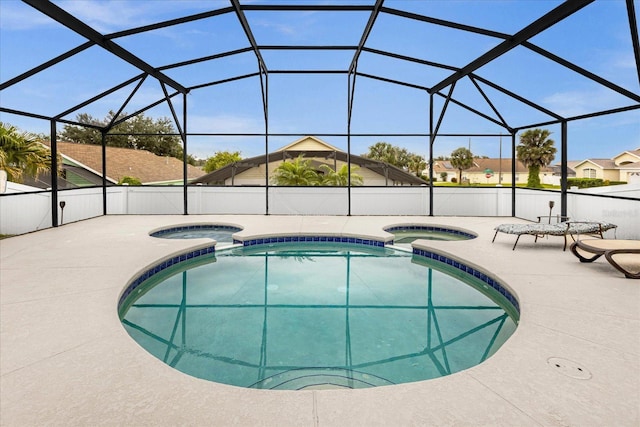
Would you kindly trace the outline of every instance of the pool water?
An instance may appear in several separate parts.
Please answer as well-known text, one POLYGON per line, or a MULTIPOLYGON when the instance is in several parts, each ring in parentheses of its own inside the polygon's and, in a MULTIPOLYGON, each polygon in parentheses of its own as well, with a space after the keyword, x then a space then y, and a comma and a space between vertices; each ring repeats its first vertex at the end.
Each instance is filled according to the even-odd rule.
POLYGON ((499 293, 470 277, 464 282, 440 263, 397 250, 349 245, 299 243, 266 245, 224 250, 173 266, 149 279, 120 308, 121 320, 126 330, 143 348, 172 367, 195 377, 242 387, 268 389, 360 388, 426 380, 451 374, 478 364, 493 354, 516 329, 518 313, 499 293))
POLYGON ((464 240, 469 240, 468 236, 461 234, 456 234, 444 231, 399 230, 397 231, 393 231, 394 237, 394 244, 409 244, 418 239, 451 241, 464 240))
POLYGON ((233 243, 232 235, 241 230, 240 228, 228 226, 216 225, 190 225, 188 226, 182 226, 164 229, 151 233, 151 237, 155 237, 171 239, 187 239, 208 238, 214 240, 219 243, 233 243))

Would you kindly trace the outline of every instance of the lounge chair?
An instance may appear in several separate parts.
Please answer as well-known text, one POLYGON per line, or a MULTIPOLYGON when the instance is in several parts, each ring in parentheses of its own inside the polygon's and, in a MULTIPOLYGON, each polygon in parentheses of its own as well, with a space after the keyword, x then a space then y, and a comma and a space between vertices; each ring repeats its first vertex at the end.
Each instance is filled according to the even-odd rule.
MULTIPOLYGON (((603 239, 605 231, 612 229, 616 229, 617 225, 605 222, 595 221, 567 221, 553 224, 538 223, 520 224, 501 224, 494 228, 496 231, 493 238, 492 243, 494 242, 496 237, 499 232, 509 234, 513 234, 518 236, 512 249, 514 251, 521 235, 531 235, 535 236, 535 243, 540 237, 549 236, 564 236, 564 243, 563 252, 567 247, 567 236, 569 236, 575 241, 575 236, 580 235, 595 235, 603 239)), ((538 217, 539 220, 543 217, 538 217)))
POLYGON ((640 279, 640 240, 631 240, 587 239, 585 240, 577 240, 571 246, 572 253, 578 257, 581 262, 592 262, 604 255, 607 260, 611 265, 624 274, 626 278, 640 279))

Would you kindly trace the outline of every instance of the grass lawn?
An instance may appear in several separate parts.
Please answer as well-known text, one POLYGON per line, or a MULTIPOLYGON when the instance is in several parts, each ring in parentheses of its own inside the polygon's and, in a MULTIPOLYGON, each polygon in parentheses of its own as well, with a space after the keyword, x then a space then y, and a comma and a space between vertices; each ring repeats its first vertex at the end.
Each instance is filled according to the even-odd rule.
MULTIPOLYGON (((459 187, 496 187, 496 183, 491 183, 485 184, 479 183, 467 184, 459 185, 458 183, 444 182, 434 182, 434 186, 459 187)), ((542 188, 547 189, 555 189, 559 190, 562 188, 559 186, 542 184, 542 188)), ((516 187, 521 188, 527 188, 526 184, 516 184, 516 187)), ((510 188, 512 184, 503 184, 503 187, 510 188)))

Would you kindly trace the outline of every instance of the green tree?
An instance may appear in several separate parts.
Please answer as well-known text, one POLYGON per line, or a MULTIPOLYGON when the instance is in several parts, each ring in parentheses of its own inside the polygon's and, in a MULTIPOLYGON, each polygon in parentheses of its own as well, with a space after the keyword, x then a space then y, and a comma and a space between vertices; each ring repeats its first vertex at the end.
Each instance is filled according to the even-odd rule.
MULTIPOLYGON (((183 160, 183 149, 181 143, 181 138, 177 136, 171 120, 166 117, 155 119, 146 116, 141 113, 113 127, 107 135, 106 140, 107 146, 146 150, 160 156, 169 156, 183 160)), ((101 132, 94 128, 75 125, 65 125, 59 137, 63 140, 76 143, 91 144, 102 144, 101 132)), ((103 120, 97 119, 86 113, 76 115, 76 122, 104 128, 114 120, 115 113, 111 110, 103 120)), ((123 113, 118 117, 126 117, 128 113, 123 113)), ((189 163, 194 163, 195 159, 191 158, 189 163)))
POLYGON ((320 181, 318 173, 311 167, 309 159, 305 159, 302 154, 292 161, 283 161, 274 171, 274 173, 271 179, 272 184, 280 186, 309 186, 318 185, 319 181, 320 181))
POLYGON ((447 180, 448 175, 447 172, 441 172, 440 175, 441 179, 446 182, 447 180))
MULTIPOLYGON (((347 186, 349 183, 349 169, 347 164, 343 164, 339 170, 335 171, 328 165, 323 164, 319 168, 325 173, 321 180, 320 185, 327 186, 347 186)), ((360 167, 352 165, 351 168, 351 186, 359 186, 363 184, 363 177, 356 173, 359 168, 360 167)))
POLYGON ((415 154, 411 154, 409 157, 407 166, 409 171, 414 173, 417 177, 421 177, 425 168, 428 166, 423 156, 415 154))
POLYGON ((7 180, 19 183, 23 182, 25 176, 37 178, 40 173, 51 170, 51 152, 49 148, 38 142, 35 136, 29 133, 21 132, 14 126, 0 122, 0 169, 7 171, 7 180))
POLYGON ((462 171, 471 168, 473 165, 473 156, 472 152, 468 149, 464 147, 460 147, 451 153, 450 161, 452 166, 459 170, 459 177, 458 182, 460 186, 462 182, 462 171))
POLYGON ((528 177, 527 186, 531 188, 541 188, 540 175, 540 169, 550 164, 553 160, 557 151, 554 145, 554 141, 549 138, 551 132, 545 129, 529 129, 520 135, 520 142, 516 148, 517 157, 524 165, 528 167, 528 177))
POLYGON ((208 173, 221 168, 229 164, 237 162, 242 160, 241 153, 238 151, 233 152, 225 151, 218 151, 212 156, 207 159, 204 165, 203 170, 208 173))
POLYGON ((118 181, 118 185, 124 185, 122 184, 131 185, 142 185, 141 181, 137 178, 129 176, 124 176, 118 181))
POLYGON ((414 154, 410 153, 404 148, 398 147, 386 142, 378 142, 369 147, 368 153, 361 155, 364 157, 388 163, 401 168, 408 168, 411 159, 414 154))

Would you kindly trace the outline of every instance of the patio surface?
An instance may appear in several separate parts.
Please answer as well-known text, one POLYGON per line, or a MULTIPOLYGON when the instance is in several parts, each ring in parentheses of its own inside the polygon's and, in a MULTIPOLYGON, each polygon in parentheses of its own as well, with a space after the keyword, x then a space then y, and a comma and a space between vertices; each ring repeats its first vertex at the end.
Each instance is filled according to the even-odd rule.
POLYGON ((0 241, 0 424, 4 426, 78 425, 83 426, 112 425, 373 426, 453 425, 462 426, 640 426, 640 282, 626 278, 603 259, 584 265, 568 251, 562 252, 563 237, 549 237, 534 243, 532 236, 522 236, 515 251, 511 249, 516 236, 501 234, 491 244, 496 224, 522 221, 512 218, 444 217, 357 217, 204 215, 200 216, 104 216, 0 241), (512 288, 522 307, 519 328, 497 353, 479 366, 442 378, 422 382, 358 390, 270 391, 246 389, 200 380, 178 372, 150 355, 129 337, 119 321, 116 306, 121 291, 131 278, 154 261, 206 241, 150 238, 149 231, 163 226, 205 222, 242 225, 244 235, 285 232, 338 233, 384 236, 383 226, 411 223, 454 225, 476 232, 480 237, 463 242, 422 241, 422 245, 451 253, 487 269, 512 288))

